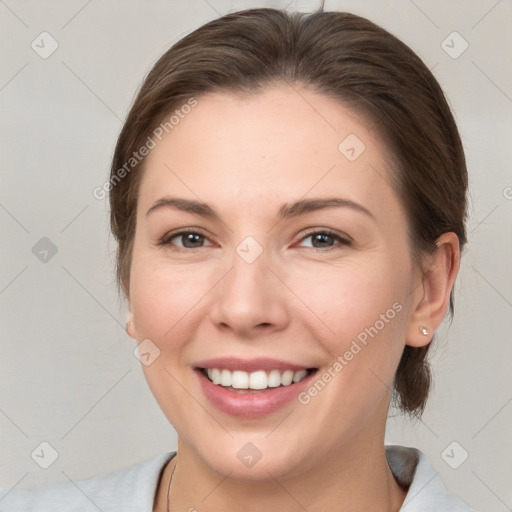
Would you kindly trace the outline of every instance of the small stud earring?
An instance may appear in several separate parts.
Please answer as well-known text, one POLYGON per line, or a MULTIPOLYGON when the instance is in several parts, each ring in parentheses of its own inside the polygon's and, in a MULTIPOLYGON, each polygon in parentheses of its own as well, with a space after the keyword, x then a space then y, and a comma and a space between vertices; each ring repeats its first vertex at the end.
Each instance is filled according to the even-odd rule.
POLYGON ((419 326, 419 330, 422 335, 427 336, 429 335, 429 331, 426 327, 422 326, 419 326))
POLYGON ((131 323, 133 322, 130 321, 126 322, 125 329, 128 334, 128 331, 129 327, 133 324, 131 323))

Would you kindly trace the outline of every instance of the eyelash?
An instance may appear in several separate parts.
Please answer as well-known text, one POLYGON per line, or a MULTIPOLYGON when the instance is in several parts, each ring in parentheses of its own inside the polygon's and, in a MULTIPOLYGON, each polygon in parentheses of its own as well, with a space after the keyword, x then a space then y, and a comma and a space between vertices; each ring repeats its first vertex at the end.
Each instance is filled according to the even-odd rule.
MULTIPOLYGON (((324 229, 314 229, 305 233, 300 240, 300 242, 313 235, 326 235, 338 240, 338 244, 333 246, 324 248, 310 247, 308 248, 321 252, 328 252, 344 246, 350 247, 352 245, 352 241, 344 237, 332 230, 326 228, 324 229)), ((173 251, 185 253, 184 252, 190 253, 203 247, 193 248, 172 247, 171 240, 177 237, 191 234, 195 234, 207 239, 208 237, 199 229, 194 230, 184 230, 176 232, 172 232, 165 235, 159 240, 158 245, 161 246, 171 246, 173 251)))

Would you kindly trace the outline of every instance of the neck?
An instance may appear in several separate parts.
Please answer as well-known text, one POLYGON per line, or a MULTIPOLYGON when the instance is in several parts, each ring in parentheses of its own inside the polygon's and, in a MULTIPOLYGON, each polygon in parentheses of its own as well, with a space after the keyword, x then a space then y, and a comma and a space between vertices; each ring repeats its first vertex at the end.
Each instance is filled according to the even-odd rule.
POLYGON ((278 510, 282 512, 294 512, 300 509, 310 512, 324 512, 337 511, 352 512, 369 509, 378 512, 397 512, 405 499, 406 492, 396 482, 387 463, 383 440, 379 438, 370 444, 351 443, 352 446, 364 447, 358 450, 342 449, 330 454, 329 458, 322 456, 316 465, 314 471, 306 470, 293 476, 276 479, 271 476, 263 481, 239 480, 217 472, 207 465, 184 443, 178 443, 178 453, 166 467, 161 479, 154 508, 154 512, 167 512, 167 493, 171 476, 174 469, 170 497, 170 511, 185 510, 198 510, 202 512, 233 511, 242 509, 246 512, 256 512, 262 510, 278 510))

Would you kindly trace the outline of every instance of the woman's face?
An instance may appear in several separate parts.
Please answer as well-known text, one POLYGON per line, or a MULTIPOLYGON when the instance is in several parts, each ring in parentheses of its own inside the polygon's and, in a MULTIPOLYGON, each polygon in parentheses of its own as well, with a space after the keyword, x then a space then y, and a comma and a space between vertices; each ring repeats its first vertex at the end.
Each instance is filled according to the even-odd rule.
POLYGON ((406 332, 420 291, 421 276, 411 263, 405 213, 391 184, 386 148, 364 120, 338 102, 308 89, 284 86, 269 87, 257 95, 238 97, 228 93, 211 93, 197 98, 197 103, 150 152, 140 187, 129 291, 134 337, 141 343, 145 377, 160 406, 179 434, 179 448, 214 469, 235 477, 255 479, 290 475, 376 443, 381 446, 393 377, 406 341, 406 332), (209 368, 213 384, 200 368, 209 368), (297 382, 287 385, 293 376, 297 382))

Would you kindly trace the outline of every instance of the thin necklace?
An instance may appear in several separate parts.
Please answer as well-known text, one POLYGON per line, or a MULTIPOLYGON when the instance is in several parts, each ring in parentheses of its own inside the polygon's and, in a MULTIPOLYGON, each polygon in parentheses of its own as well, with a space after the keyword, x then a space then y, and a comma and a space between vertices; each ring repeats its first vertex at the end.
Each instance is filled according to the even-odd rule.
POLYGON ((176 461, 173 469, 171 475, 168 488, 167 497, 167 506, 166 508, 167 512, 170 512, 170 490, 173 476, 177 465, 177 461, 176 461))

